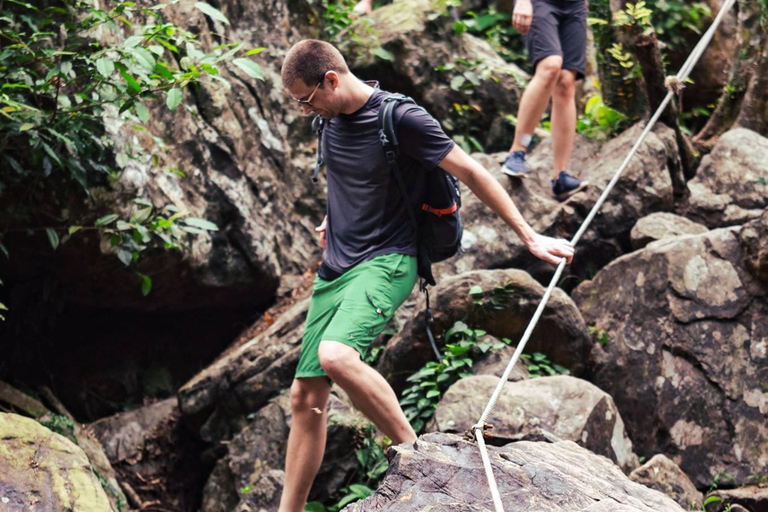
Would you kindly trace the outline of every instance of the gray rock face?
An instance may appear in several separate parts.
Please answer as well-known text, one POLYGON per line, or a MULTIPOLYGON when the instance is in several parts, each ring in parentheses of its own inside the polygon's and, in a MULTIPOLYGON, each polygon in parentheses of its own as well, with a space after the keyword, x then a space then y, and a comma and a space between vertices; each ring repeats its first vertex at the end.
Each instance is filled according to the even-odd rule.
POLYGON ((736 225, 758 217, 768 205, 768 139, 750 130, 743 128, 737 128, 727 132, 719 138, 711 153, 704 158, 697 171, 696 177, 688 184, 690 195, 687 216, 710 227, 718 227, 736 225))
MULTIPOLYGON (((662 512, 679 512, 684 509, 662 494, 630 481, 619 469, 604 457, 597 456, 569 441, 549 443, 523 441, 509 444, 501 448, 489 447, 490 459, 505 511, 510 512, 536 511, 541 512, 581 511, 662 512)), ((412 512, 421 511, 490 512, 494 510, 478 447, 454 435, 435 433, 425 435, 412 445, 404 444, 389 450, 390 469, 378 491, 370 497, 345 508, 344 512, 412 512)))
POLYGON ((764 286, 768 287, 768 209, 766 209, 758 220, 749 223, 743 226, 739 234, 745 254, 747 267, 750 271, 764 286))
POLYGON ((685 509, 700 509, 703 502, 703 497, 690 480, 675 463, 663 454, 658 454, 640 467, 634 470, 629 476, 631 480, 661 492, 673 499, 685 509))
POLYGON ((458 135, 473 134, 486 149, 506 150, 512 142, 514 132, 512 124, 505 120, 505 115, 516 115, 522 88, 530 77, 516 66, 505 62, 486 42, 466 33, 457 36, 453 28, 454 19, 446 14, 436 16, 445 10, 445 3, 434 0, 398 0, 373 11, 368 18, 372 22, 369 29, 364 21, 351 26, 360 39, 344 36, 336 42, 348 58, 352 70, 362 78, 381 80, 383 88, 413 96, 450 131, 458 135), (393 56, 391 60, 377 56, 375 50, 383 48, 393 56), (463 66, 461 60, 478 63, 472 70, 463 66), (455 115, 456 105, 462 108, 463 115, 455 115), (455 65, 453 69, 437 69, 442 65, 455 65))
MULTIPOLYGON (((252 79, 231 63, 221 67, 221 76, 231 83, 230 89, 218 81, 204 81, 196 91, 189 87, 184 94, 184 104, 174 112, 155 106, 145 132, 134 131, 132 125, 109 115, 104 120, 118 152, 137 147, 143 156, 126 163, 115 192, 94 191, 94 203, 113 209, 120 194, 131 193, 150 200, 157 206, 172 204, 194 216, 208 219, 218 224, 220 231, 195 237, 190 250, 182 254, 170 250, 147 261, 141 271, 153 276, 153 293, 142 303, 140 295, 127 293, 137 287, 134 273, 112 270, 114 258, 104 258, 110 265, 88 271, 91 275, 112 272, 115 287, 89 287, 88 300, 99 307, 108 298, 113 308, 127 304, 140 310, 163 308, 190 310, 211 307, 263 307, 271 302, 283 275, 300 274, 319 257, 320 251, 313 228, 323 218, 323 187, 312 185, 309 174, 313 166, 313 143, 308 121, 282 88, 279 71, 282 60, 292 42, 319 35, 316 12, 308 2, 240 2, 236 0, 216 4, 232 23, 229 27, 206 17, 191 3, 175 3, 162 11, 168 20, 198 35, 206 50, 221 44, 221 33, 230 41, 242 42, 245 48, 265 47, 265 51, 251 58, 263 68, 265 81, 252 79), (165 169, 175 169, 187 175, 185 179, 165 169)), ((101 252, 111 252, 107 244, 102 244, 101 252)))
MULTIPOLYGON (((227 454, 219 460, 203 491, 203 503, 202 512, 214 512, 276 510, 283 486, 285 453, 292 418, 290 404, 290 396, 287 392, 259 411, 255 416, 227 445, 227 454)), ((342 390, 334 386, 328 405, 328 429, 326 449, 321 467, 310 494, 310 501, 325 501, 332 494, 346 485, 358 467, 354 448, 361 441, 359 431, 370 424, 353 406, 342 390)))
POLYGON ((765 288, 747 271, 737 229, 719 229, 705 234, 655 242, 643 249, 619 258, 575 290, 574 297, 587 323, 607 332, 608 344, 594 344, 590 358, 593 382, 612 396, 621 413, 636 449, 646 453, 667 453, 700 488, 707 488, 715 474, 726 472, 735 476, 735 483, 748 483, 749 475, 764 474, 768 469, 768 392, 763 388, 768 376, 768 307, 765 288))
POLYGON ((699 234, 709 231, 707 227, 675 214, 664 212, 658 212, 639 219, 632 229, 630 233, 631 244, 633 249, 638 249, 644 247, 654 241, 690 234, 699 234))
MULTIPOLYGON (((501 377, 505 371, 514 354, 515 348, 505 345, 499 351, 491 350, 476 360, 472 366, 471 371, 473 375, 491 375, 501 377)), ((509 381, 514 382, 530 378, 530 376, 527 365, 519 358, 508 377, 509 381)), ((481 337, 479 341, 488 341, 495 345, 502 343, 489 335, 481 337)))
MULTIPOLYGON (((488 421, 494 427, 491 431, 495 445, 539 429, 552 433, 559 439, 573 441, 597 454, 607 457, 616 463, 627 473, 637 467, 637 458, 632 451, 632 444, 625 431, 623 422, 610 396, 595 386, 583 380, 567 376, 553 376, 507 383, 488 421)), ((434 420, 438 429, 443 432, 460 433, 470 429, 480 417, 498 382, 495 376, 475 376, 460 380, 445 393, 435 413, 434 420)))
MULTIPOLYGON (((673 210, 675 193, 682 192, 682 178, 673 130, 661 126, 646 137, 638 153, 632 160, 591 226, 577 246, 573 264, 566 269, 565 273, 585 277, 623 253, 629 251, 629 234, 638 219, 655 212, 673 210)), ((550 193, 551 163, 551 145, 546 140, 536 148, 528 159, 533 174, 524 180, 510 179, 499 171, 504 155, 474 155, 506 189, 523 215, 537 232, 560 238, 572 238, 605 187, 617 170, 642 130, 639 124, 604 144, 579 137, 572 160, 580 176, 590 182, 589 188, 563 203, 556 202, 550 193)), ((548 281, 554 271, 554 267, 532 257, 512 230, 465 187, 462 191, 462 216, 465 222, 465 233, 462 242, 464 253, 436 266, 436 275, 442 277, 480 268, 522 268, 543 282, 548 281)))
MULTIPOLYGON (((440 281, 435 289, 431 291, 431 306, 435 317, 433 332, 437 334, 443 333, 457 321, 462 320, 471 327, 480 328, 497 337, 508 337, 516 343, 524 331, 544 292, 544 288, 526 273, 519 270, 493 270, 469 272, 440 281), (470 296, 468 291, 478 285, 484 293, 470 296)), ((582 369, 590 343, 581 316, 570 298, 561 290, 556 288, 527 346, 527 352, 539 351, 548 354, 551 360, 568 368, 577 375, 582 369)), ((405 324, 399 333, 389 341, 377 368, 397 389, 403 386, 407 372, 416 370, 434 357, 424 330, 425 314, 424 298, 420 296, 415 312, 405 324)))

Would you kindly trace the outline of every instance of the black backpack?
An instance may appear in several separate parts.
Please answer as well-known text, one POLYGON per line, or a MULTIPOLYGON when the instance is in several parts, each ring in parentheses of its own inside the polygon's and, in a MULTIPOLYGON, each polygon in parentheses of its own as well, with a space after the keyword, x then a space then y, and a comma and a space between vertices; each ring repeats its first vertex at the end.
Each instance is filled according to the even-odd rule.
MULTIPOLYGON (((426 332, 438 360, 443 360, 437 347, 430 327, 433 322, 427 286, 436 284, 431 268, 432 264, 448 259, 459 252, 463 231, 463 225, 459 211, 461 204, 459 181, 440 167, 424 172, 426 180, 423 199, 418 211, 414 211, 413 205, 407 203, 408 213, 417 235, 418 253, 418 275, 421 279, 420 290, 426 293, 426 332)), ((405 199, 409 197, 408 192, 397 162, 399 146, 394 115, 395 108, 401 104, 410 104, 412 108, 427 111, 422 107, 418 106, 412 98, 398 94, 393 94, 383 98, 378 117, 379 137, 389 166, 405 199)), ((317 160, 312 179, 317 182, 319 171, 323 164, 322 153, 322 141, 323 119, 318 116, 312 121, 312 129, 318 134, 318 145, 317 160)))

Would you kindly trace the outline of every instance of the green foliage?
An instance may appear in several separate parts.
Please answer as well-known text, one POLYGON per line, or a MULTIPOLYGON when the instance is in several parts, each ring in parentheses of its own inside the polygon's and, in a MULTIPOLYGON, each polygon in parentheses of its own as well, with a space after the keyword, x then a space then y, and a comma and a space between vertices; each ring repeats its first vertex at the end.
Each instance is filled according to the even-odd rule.
POLYGON ((645 1, 640 1, 634 4, 627 3, 624 9, 616 11, 613 16, 613 22, 614 26, 624 26, 628 27, 633 26, 644 28, 651 26, 651 18, 652 10, 647 8, 645 1))
POLYGON ((75 424, 69 417, 54 413, 48 413, 39 420, 39 423, 52 431, 57 433, 67 438, 74 443, 78 444, 76 439, 74 430, 75 424))
POLYGON ((406 379, 413 384, 404 391, 400 403, 406 416, 417 433, 422 432, 427 423, 431 418, 442 396, 452 384, 463 378, 471 375, 470 370, 473 363, 473 356, 477 356, 485 353, 492 349, 497 350, 504 346, 500 344, 494 345, 487 341, 478 340, 487 333, 482 330, 469 328, 464 322, 458 321, 445 334, 445 345, 442 362, 430 361, 421 369, 406 379))
POLYGON ((527 368, 530 375, 533 378, 545 376, 566 375, 570 375, 570 371, 562 366, 551 362, 546 355, 540 352, 536 352, 531 355, 522 354, 521 359, 527 362, 527 368))
POLYGON ((590 97, 586 103, 583 116, 580 116, 577 122, 577 132, 581 133, 590 138, 604 140, 617 133, 625 126, 628 121, 627 117, 620 112, 605 105, 601 96, 597 94, 590 97))
MULTIPOLYGON (((172 111, 180 105, 185 90, 203 81, 220 81, 225 88, 230 86, 219 70, 228 61, 253 78, 264 78, 260 66, 248 57, 263 49, 246 51, 241 44, 225 43, 205 54, 196 35, 162 19, 163 4, 144 9, 129 1, 111 2, 109 9, 94 8, 92 2, 81 0, 53 0, 38 6, 18 1, 0 2, 0 77, 0 164, 6 172, 0 173, 0 195, 28 199, 0 203, 0 217, 8 220, 6 230, 44 233, 54 251, 80 230, 94 230, 109 239, 123 264, 135 263, 142 251, 150 247, 181 248, 188 233, 198 234, 219 229, 204 219, 185 218, 174 206, 156 207, 144 200, 136 200, 140 206, 126 219, 113 212, 95 219, 94 202, 87 203, 86 209, 71 210, 65 198, 57 198, 57 192, 79 189, 84 198, 92 197, 93 187, 108 188, 118 180, 121 169, 134 160, 157 165, 158 157, 133 148, 117 150, 112 137, 105 133, 104 118, 117 116, 138 131, 146 131, 152 105, 164 105, 172 111)), ((200 1, 195 6, 213 20, 228 25, 228 20, 211 5, 200 1)), ((151 278, 139 276, 144 295, 151 289, 151 278)), ((166 172, 184 177, 181 171, 169 168, 166 172)), ((0 234, 0 251, 7 253, 0 234)))
POLYGON ((652 11, 651 22, 660 40, 672 51, 688 49, 692 36, 698 36, 702 34, 713 14, 707 2, 698 1, 664 0, 646 0, 647 5, 652 11))
POLYGON ((457 25, 463 27, 462 31, 466 31, 487 41, 496 52, 506 61, 514 64, 527 71, 531 71, 530 63, 525 49, 524 40, 512 25, 510 12, 499 11, 495 5, 491 4, 486 8, 476 11, 467 11, 462 19, 456 22, 457 25))
POLYGON ((481 287, 476 285, 469 289, 469 294, 473 300, 473 306, 482 307, 494 311, 502 310, 506 308, 510 299, 515 292, 513 285, 511 283, 507 283, 502 286, 496 286, 489 292, 485 292, 481 287))

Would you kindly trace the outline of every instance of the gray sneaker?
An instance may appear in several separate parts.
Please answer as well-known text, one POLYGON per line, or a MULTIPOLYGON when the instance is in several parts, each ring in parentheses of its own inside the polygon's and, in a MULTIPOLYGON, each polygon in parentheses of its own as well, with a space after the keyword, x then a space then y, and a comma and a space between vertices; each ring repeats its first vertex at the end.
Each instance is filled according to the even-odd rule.
POLYGON ((525 151, 521 150, 513 152, 507 156, 501 170, 505 174, 512 177, 518 177, 523 178, 529 175, 529 171, 525 164, 525 151))

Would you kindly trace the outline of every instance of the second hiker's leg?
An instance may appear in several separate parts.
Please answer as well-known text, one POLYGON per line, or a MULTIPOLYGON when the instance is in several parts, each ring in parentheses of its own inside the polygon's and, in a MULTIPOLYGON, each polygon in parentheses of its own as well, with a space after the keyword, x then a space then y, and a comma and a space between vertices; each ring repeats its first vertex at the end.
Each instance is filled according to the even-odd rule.
POLYGON ((321 364, 331 379, 343 389, 358 409, 366 415, 376 426, 396 444, 416 440, 416 435, 400 406, 396 396, 388 382, 375 370, 362 361, 357 351, 349 346, 335 341, 322 341, 318 353, 321 364))
POLYGON ((558 55, 551 55, 540 60, 537 65, 534 76, 529 83, 521 99, 518 114, 514 140, 509 152, 524 150, 528 144, 523 144, 523 137, 532 135, 536 127, 539 123, 548 105, 558 79, 562 64, 562 57, 558 55))
POLYGON ((326 405, 331 387, 326 377, 295 379, 291 388, 292 424, 287 445, 285 473, 285 483, 278 512, 303 512, 306 501, 312 484, 321 464, 326 444, 326 405), (319 410, 321 414, 314 411, 319 410))
POLYGON ((576 132, 577 116, 575 100, 575 88, 576 74, 570 70, 562 69, 560 73, 553 94, 551 133, 554 160, 553 165, 553 175, 556 180, 559 172, 568 169, 576 132))

